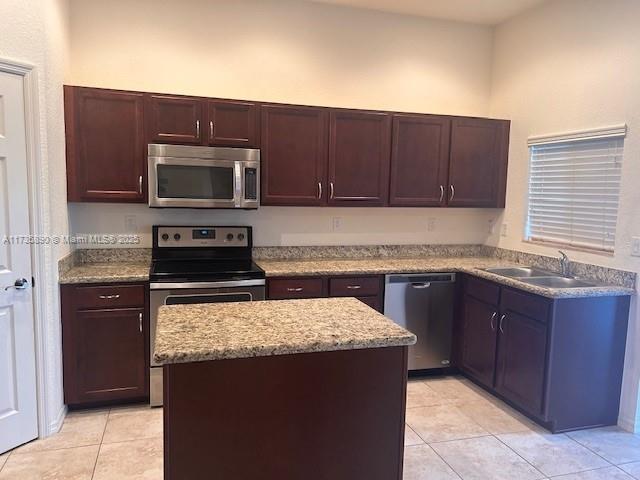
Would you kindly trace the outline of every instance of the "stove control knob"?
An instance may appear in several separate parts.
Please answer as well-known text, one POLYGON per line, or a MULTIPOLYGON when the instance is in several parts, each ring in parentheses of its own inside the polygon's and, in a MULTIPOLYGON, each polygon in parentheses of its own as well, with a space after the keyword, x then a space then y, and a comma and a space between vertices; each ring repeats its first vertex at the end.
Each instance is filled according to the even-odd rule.
POLYGON ((169 235, 167 233, 163 233, 161 237, 163 241, 167 241, 169 239, 169 235))
POLYGON ((245 236, 243 233, 239 233, 237 237, 239 241, 240 241, 244 240, 245 236))
POLYGON ((177 234, 174 234, 174 239, 175 241, 179 241, 181 239, 181 235, 179 233, 175 233, 177 234))
POLYGON ((227 241, 232 241, 234 237, 235 236, 231 233, 228 233, 226 236, 227 241))

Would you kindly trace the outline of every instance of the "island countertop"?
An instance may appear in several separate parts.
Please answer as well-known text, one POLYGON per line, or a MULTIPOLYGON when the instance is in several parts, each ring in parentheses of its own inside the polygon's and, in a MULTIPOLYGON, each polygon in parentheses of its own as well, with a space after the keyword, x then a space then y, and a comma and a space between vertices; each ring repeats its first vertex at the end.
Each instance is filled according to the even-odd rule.
POLYGON ((358 300, 348 298, 328 298, 208 304, 176 305, 160 307, 155 341, 154 360, 161 364, 184 363, 215 360, 319 352, 404 346, 413 345, 417 341, 414 335, 358 300))

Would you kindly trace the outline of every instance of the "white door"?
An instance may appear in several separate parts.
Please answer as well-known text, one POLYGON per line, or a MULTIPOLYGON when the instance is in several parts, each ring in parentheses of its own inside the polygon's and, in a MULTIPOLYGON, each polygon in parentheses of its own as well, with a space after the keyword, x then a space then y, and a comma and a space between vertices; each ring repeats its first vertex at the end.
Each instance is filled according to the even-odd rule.
POLYGON ((20 241, 30 234, 29 221, 29 208, 23 80, 21 76, 0 72, 0 453, 37 437, 37 410, 35 364, 34 323, 31 285, 31 250, 28 242, 20 241), (21 285, 21 279, 25 279, 28 283, 21 285))

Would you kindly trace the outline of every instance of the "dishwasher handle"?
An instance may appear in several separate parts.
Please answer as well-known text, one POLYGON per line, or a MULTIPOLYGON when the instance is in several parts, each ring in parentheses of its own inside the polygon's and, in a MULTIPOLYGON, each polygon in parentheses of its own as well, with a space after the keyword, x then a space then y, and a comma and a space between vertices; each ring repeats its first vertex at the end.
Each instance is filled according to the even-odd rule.
POLYGON ((425 289, 430 287, 431 286, 431 282, 413 283, 414 282, 410 283, 411 287, 415 289, 425 289))

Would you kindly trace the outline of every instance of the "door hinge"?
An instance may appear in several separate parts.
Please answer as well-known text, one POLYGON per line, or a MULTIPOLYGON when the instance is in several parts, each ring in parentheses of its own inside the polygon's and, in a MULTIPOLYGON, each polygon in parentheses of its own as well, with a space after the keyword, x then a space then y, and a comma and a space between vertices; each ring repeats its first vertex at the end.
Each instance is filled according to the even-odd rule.
POLYGON ((31 284, 33 290, 35 287, 35 279, 32 275, 31 284))

